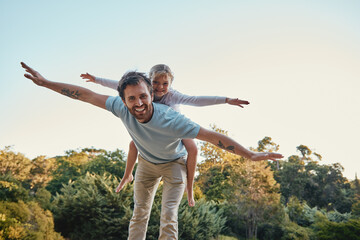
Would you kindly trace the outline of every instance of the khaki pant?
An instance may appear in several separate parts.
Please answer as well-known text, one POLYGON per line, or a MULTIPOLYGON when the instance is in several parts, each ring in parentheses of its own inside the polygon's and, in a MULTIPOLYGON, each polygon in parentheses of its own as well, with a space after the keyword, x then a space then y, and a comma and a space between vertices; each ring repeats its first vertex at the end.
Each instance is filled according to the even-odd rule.
POLYGON ((129 240, 144 240, 146 236, 147 227, 150 215, 152 205, 157 188, 162 177, 163 181, 162 206, 161 212, 160 227, 160 232, 159 239, 163 240, 168 239, 178 239, 178 208, 185 189, 186 177, 186 172, 185 157, 171 162, 162 164, 154 164, 145 160, 139 155, 138 160, 138 164, 135 176, 134 193, 134 209, 132 218, 129 227, 129 240))

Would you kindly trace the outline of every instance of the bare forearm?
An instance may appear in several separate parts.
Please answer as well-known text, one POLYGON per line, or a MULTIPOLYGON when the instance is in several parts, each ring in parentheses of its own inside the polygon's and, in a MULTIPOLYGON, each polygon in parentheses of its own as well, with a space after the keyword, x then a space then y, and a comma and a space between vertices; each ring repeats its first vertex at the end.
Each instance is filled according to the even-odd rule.
POLYGON ((246 158, 251 159, 253 158, 254 153, 251 151, 245 148, 241 145, 229 137, 225 135, 212 131, 201 128, 199 133, 197 137, 197 139, 209 142, 227 151, 246 158))
POLYGON ((27 73, 23 75, 29 79, 33 81, 36 85, 45 87, 68 97, 86 102, 102 108, 106 109, 105 104, 108 96, 95 93, 85 88, 69 84, 57 82, 50 81, 44 78, 41 74, 30 67, 23 62, 21 62, 21 66, 24 68, 27 73))
POLYGON ((81 87, 69 84, 62 83, 58 82, 48 81, 44 83, 43 87, 45 87, 61 94, 67 96, 71 98, 76 99, 83 101, 87 101, 85 100, 88 99, 91 92, 93 92, 89 90, 81 87))
POLYGON ((63 95, 71 98, 74 99, 89 103, 102 108, 105 108, 105 103, 107 96, 103 95, 100 95, 88 89, 79 86, 63 83, 50 81, 46 81, 45 83, 44 81, 43 87, 45 87, 63 95), (103 101, 98 101, 100 100, 101 97, 103 101))

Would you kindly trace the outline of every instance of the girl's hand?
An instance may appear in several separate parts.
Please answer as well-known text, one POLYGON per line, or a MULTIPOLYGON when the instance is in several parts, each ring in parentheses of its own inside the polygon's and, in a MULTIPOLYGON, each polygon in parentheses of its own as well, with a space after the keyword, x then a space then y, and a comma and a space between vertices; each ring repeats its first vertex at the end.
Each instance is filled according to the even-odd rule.
POLYGON ((95 76, 92 75, 88 73, 84 74, 82 74, 79 76, 83 79, 86 79, 86 82, 91 82, 95 83, 95 76))
POLYGON ((226 103, 230 104, 231 105, 235 105, 240 107, 243 108, 242 104, 243 105, 248 105, 249 103, 248 101, 237 99, 239 98, 226 98, 226 103))

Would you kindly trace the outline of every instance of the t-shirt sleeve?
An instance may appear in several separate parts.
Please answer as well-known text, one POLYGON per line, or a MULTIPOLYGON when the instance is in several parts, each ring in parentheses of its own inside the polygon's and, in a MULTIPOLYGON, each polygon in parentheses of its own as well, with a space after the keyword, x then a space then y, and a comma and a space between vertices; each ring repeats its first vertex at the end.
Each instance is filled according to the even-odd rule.
POLYGON ((191 96, 183 94, 177 91, 173 90, 173 93, 172 98, 174 102, 174 104, 178 104, 196 106, 206 106, 220 104, 224 104, 226 101, 226 97, 214 96, 191 96))
POLYGON ((200 129, 200 125, 194 122, 180 113, 173 110, 175 114, 172 116, 174 116, 173 121, 170 128, 174 135, 175 136, 182 139, 191 138, 196 138, 198 134, 200 129))
POLYGON ((103 86, 111 88, 117 90, 118 84, 119 86, 119 81, 112 80, 103 78, 96 77, 95 79, 95 83, 97 83, 103 86))
POLYGON ((111 112, 116 116, 120 118, 123 116, 124 116, 124 111, 126 111, 126 107, 119 96, 113 97, 115 96, 110 96, 106 101, 106 109, 111 112))

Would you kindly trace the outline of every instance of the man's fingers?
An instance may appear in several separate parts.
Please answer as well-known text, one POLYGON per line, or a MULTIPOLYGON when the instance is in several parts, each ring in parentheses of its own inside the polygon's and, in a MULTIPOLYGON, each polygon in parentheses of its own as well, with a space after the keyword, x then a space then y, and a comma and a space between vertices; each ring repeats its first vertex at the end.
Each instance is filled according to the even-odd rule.
POLYGON ((36 73, 36 71, 35 71, 27 65, 25 63, 21 62, 22 67, 27 71, 25 72, 28 72, 33 75, 37 74, 36 73))
POLYGON ((25 77, 29 79, 34 81, 34 77, 32 75, 28 74, 24 74, 25 77))
POLYGON ((25 64, 26 63, 21 62, 22 67, 26 69, 27 70, 31 70, 31 68, 25 64))

